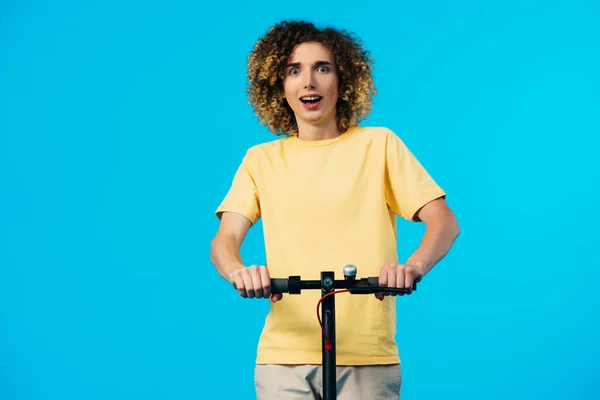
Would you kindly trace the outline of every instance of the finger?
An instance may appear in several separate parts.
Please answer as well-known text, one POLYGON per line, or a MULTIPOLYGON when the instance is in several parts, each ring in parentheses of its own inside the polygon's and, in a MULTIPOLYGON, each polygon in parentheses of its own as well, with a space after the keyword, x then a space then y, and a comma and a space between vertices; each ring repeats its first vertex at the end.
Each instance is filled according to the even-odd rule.
POLYGON ((263 292, 262 297, 265 298, 269 298, 271 294, 270 285, 271 285, 270 276, 266 267, 263 266, 259 268, 261 281, 261 285, 263 289, 263 292))
POLYGON ((251 298, 254 298, 254 289, 252 281, 252 279, 249 272, 249 268, 245 268, 247 269, 243 271, 242 277, 245 289, 246 294, 247 295, 243 297, 251 298))
POLYGON ((406 267, 406 268, 404 284, 405 284, 405 288, 408 290, 408 294, 412 293, 412 288, 417 274, 415 269, 410 266, 406 267))
POLYGON ((400 264, 399 264, 396 270, 397 273, 396 278, 396 286, 399 288, 405 288, 406 269, 404 265, 400 264))
MULTIPOLYGON (((399 264, 397 280, 397 284, 399 288, 407 289, 406 288, 406 277, 408 272, 407 267, 407 266, 403 264, 399 264)), ((405 293, 400 293, 401 296, 405 295, 405 293)))
POLYGON ((232 286, 237 290, 238 283, 237 285, 236 280, 237 275, 234 271, 229 274, 229 279, 232 286))
MULTIPOLYGON (((397 272, 395 264, 394 264, 387 266, 388 270, 388 287, 397 287, 397 272)), ((387 295, 388 295, 392 294, 388 292, 387 295)))
POLYGON ((271 297, 271 301, 274 303, 281 300, 283 296, 282 294, 272 294, 271 297))
POLYGON ((263 293, 262 282, 259 267, 253 265, 250 269, 250 277, 252 281, 252 283, 254 294, 253 298, 254 297, 258 298, 262 298, 263 293))
MULTIPOLYGON (((388 283, 388 275, 387 266, 383 265, 380 271, 379 279, 378 283, 380 287, 387 287, 388 283)), ((380 292, 375 294, 375 295, 379 300, 383 300, 384 296, 384 292, 380 292)))
POLYGON ((237 290, 240 295, 245 298, 247 297, 246 289, 245 287, 243 278, 240 271, 240 273, 235 273, 232 275, 233 281, 233 285, 237 290))

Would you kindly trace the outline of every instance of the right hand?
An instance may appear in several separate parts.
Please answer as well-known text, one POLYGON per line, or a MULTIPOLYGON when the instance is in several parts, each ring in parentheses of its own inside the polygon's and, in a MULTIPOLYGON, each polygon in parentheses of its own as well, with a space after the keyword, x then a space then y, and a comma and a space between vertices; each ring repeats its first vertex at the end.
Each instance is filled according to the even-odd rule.
POLYGON ((273 303, 282 299, 282 294, 271 294, 271 281, 268 269, 264 266, 251 265, 251 266, 236 269, 229 274, 230 282, 243 298, 270 298, 273 303))

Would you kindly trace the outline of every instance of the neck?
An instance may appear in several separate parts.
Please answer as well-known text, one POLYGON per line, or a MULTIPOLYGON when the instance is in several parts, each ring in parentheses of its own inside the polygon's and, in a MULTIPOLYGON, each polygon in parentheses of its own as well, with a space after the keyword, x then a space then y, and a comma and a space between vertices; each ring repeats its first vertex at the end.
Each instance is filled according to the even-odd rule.
POLYGON ((319 124, 309 124, 298 122, 298 138, 302 140, 312 141, 321 140, 332 139, 338 137, 341 133, 338 128, 336 119, 331 119, 327 121, 319 124))

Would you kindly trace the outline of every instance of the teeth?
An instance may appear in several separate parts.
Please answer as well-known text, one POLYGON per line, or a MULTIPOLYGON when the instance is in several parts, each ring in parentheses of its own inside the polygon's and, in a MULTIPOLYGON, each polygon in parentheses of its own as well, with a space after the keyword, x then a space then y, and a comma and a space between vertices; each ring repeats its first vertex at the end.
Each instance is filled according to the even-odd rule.
POLYGON ((319 96, 311 96, 307 97, 303 97, 302 100, 316 100, 320 98, 319 96))

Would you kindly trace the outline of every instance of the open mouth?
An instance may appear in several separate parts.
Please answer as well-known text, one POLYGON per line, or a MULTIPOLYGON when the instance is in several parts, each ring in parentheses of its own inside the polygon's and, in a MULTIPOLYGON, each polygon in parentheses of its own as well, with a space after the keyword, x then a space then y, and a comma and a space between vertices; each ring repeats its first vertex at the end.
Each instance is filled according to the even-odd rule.
POLYGON ((322 98, 322 96, 304 96, 306 97, 301 97, 300 100, 301 101, 306 104, 314 104, 319 102, 322 98))

